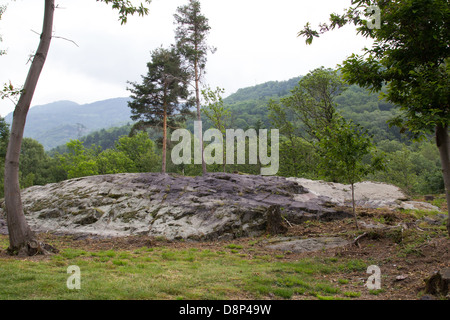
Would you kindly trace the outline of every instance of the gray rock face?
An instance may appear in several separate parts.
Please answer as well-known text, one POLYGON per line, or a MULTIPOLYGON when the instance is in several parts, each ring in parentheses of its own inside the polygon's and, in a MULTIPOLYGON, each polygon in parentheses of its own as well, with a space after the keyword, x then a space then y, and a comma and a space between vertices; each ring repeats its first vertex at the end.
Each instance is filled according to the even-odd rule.
MULTIPOLYGON (((123 236, 140 234, 154 236, 161 236, 171 239, 191 239, 196 240, 229 239, 237 237, 259 235, 266 231, 268 208, 273 205, 279 206, 282 215, 292 223, 300 223, 306 220, 329 220, 350 217, 349 213, 337 210, 334 205, 340 203, 327 192, 323 195, 305 188, 306 181, 272 176, 259 176, 219 173, 209 174, 204 177, 188 177, 168 174, 148 173, 135 173, 85 177, 42 186, 33 186, 22 191, 22 199, 27 220, 32 229, 39 232, 49 231, 57 233, 105 236, 123 236)), ((0 210, 0 232, 5 234, 6 226, 0 210)))
MULTIPOLYGON (((430 204, 425 202, 409 201, 403 192, 398 187, 383 183, 366 181, 355 184, 355 202, 358 207, 372 208, 409 209, 413 210, 418 209, 439 211, 439 208, 430 204)), ((297 182, 310 192, 306 195, 300 195, 295 198, 300 201, 306 197, 312 198, 316 196, 321 198, 325 201, 338 206, 351 206, 352 195, 350 186, 338 183, 334 183, 322 181, 317 181, 301 178, 287 178, 288 180, 297 182)))
POLYGON ((22 199, 27 220, 33 230, 77 234, 86 234, 102 236, 124 236, 134 234, 143 234, 153 236, 161 236, 171 239, 212 239, 231 238, 261 234, 265 231, 267 210, 270 205, 279 205, 282 213, 289 221, 296 223, 311 219, 330 219, 348 217, 346 213, 340 212, 324 205, 325 201, 316 196, 308 198, 308 191, 296 182, 279 177, 274 177, 216 173, 201 177, 187 177, 167 174, 147 173, 120 174, 80 178, 43 186, 36 186, 23 190, 22 199), (296 195, 305 195, 305 199, 299 202, 294 199, 296 195))

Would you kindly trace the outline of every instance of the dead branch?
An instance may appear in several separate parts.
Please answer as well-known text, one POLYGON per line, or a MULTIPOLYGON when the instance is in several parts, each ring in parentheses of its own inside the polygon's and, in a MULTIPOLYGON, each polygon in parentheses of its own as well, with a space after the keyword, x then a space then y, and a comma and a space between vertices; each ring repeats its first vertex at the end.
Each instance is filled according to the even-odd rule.
POLYGON ((367 236, 369 234, 366 232, 356 238, 355 239, 353 242, 353 244, 358 246, 359 248, 360 246, 361 245, 357 242, 361 239, 367 236))

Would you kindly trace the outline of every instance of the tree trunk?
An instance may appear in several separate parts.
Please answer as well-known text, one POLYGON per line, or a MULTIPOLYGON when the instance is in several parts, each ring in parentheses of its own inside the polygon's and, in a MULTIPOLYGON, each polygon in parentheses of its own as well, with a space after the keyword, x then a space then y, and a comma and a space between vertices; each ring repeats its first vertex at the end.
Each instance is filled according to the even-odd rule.
POLYGON ((165 104, 164 109, 163 130, 163 134, 162 159, 162 172, 163 174, 166 173, 166 158, 167 140, 167 108, 165 104))
POLYGON ((222 150, 223 154, 222 160, 223 162, 223 172, 226 173, 226 157, 225 144, 224 142, 222 148, 224 149, 222 150))
POLYGON ((450 236, 450 141, 448 133, 448 126, 437 125, 436 130, 436 140, 437 146, 439 150, 444 181, 446 198, 449 216, 447 220, 447 229, 450 236))
POLYGON ((357 230, 359 230, 359 227, 357 219, 356 210, 355 202, 354 191, 354 183, 351 183, 352 197, 352 207, 354 219, 357 230))
POLYGON ((267 232, 272 235, 276 235, 285 233, 287 231, 287 227, 283 224, 283 220, 281 214, 281 209, 279 205, 271 205, 267 210, 267 232))
POLYGON ((222 125, 222 124, 219 118, 218 127, 218 128, 221 132, 222 136, 222 159, 223 163, 222 164, 223 172, 226 173, 226 144, 225 146, 226 132, 225 125, 222 125))
MULTIPOLYGON (((201 122, 201 114, 200 107, 201 109, 200 102, 200 97, 199 80, 199 76, 198 63, 197 58, 194 63, 195 75, 195 88, 196 96, 197 116, 197 120, 201 122)), ((201 129, 199 133, 200 146, 202 154, 202 171, 203 175, 206 175, 207 171, 206 167, 206 163, 204 159, 203 144, 203 133, 201 129)), ((195 50, 197 53, 197 43, 195 46, 195 50)))
POLYGON ((28 244, 34 241, 33 234, 26 221, 21 200, 19 180, 19 161, 22 141, 26 118, 39 77, 44 65, 49 49, 52 36, 52 32, 54 9, 54 0, 45 0, 45 6, 43 28, 38 48, 35 54, 26 79, 23 91, 15 108, 8 147, 5 162, 5 204, 10 244, 9 252, 13 253, 17 253, 29 247, 28 244))

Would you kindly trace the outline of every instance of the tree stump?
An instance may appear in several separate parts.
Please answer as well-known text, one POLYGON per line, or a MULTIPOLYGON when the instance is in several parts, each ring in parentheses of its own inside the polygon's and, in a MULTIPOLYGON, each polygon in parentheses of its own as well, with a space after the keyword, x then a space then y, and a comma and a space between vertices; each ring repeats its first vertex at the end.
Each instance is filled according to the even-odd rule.
POLYGON ((449 292, 450 282, 450 268, 449 268, 438 271, 425 280, 425 293, 435 295, 448 296, 449 292))
POLYGON ((267 232, 272 235, 282 234, 286 232, 288 228, 284 225, 283 220, 281 216, 281 210, 279 205, 273 205, 268 208, 267 213, 267 232))

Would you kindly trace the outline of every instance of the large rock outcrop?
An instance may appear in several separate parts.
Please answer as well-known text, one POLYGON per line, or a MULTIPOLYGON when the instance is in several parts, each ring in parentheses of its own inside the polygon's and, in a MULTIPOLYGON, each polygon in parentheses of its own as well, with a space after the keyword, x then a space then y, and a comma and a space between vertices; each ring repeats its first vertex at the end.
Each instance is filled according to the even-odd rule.
MULTIPOLYGON (((327 220, 349 217, 349 213, 335 208, 340 202, 326 194, 322 195, 305 187, 306 181, 276 177, 218 173, 209 174, 204 177, 190 177, 168 174, 146 173, 135 173, 85 177, 42 186, 33 186, 22 191, 22 199, 27 220, 33 230, 42 232, 47 231, 58 233, 104 236, 124 236, 138 234, 161 236, 171 239, 194 239, 198 240, 225 239, 263 234, 266 229, 268 208, 274 205, 280 207, 281 214, 293 224, 312 219, 327 220)), ((5 231, 5 224, 0 211, 0 232, 5 231)))

